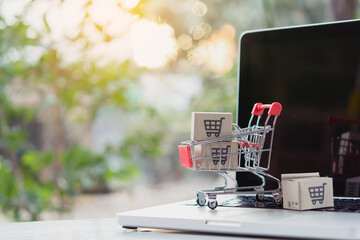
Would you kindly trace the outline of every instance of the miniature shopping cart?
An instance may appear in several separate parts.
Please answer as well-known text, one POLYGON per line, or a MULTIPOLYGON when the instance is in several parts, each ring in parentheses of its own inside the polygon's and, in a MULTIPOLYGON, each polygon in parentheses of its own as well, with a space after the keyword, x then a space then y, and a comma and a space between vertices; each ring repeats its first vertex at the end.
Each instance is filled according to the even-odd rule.
POLYGON ((330 142, 331 164, 332 176, 340 175, 345 174, 349 177, 353 173, 357 174, 357 170, 360 166, 360 120, 354 119, 336 118, 332 116, 329 116, 328 121, 330 127, 332 131, 330 142))
MULTIPOLYGON (((274 102, 274 103, 265 105, 261 103, 254 104, 248 127, 242 128, 233 123, 233 128, 232 135, 208 140, 183 142, 178 147, 181 164, 184 167, 197 171, 206 171, 215 172, 224 179, 224 186, 216 187, 214 189, 197 191, 197 204, 203 207, 208 199, 208 207, 213 210, 218 206, 217 195, 231 194, 236 195, 254 194, 258 200, 263 200, 265 195, 270 194, 276 204, 280 205, 282 201, 280 180, 265 172, 270 169, 270 163, 274 131, 277 119, 281 112, 282 108, 281 103, 274 102), (255 186, 245 186, 239 187, 237 181, 228 173, 229 171, 242 172, 249 172, 261 179, 262 184, 255 186), (265 176, 275 180, 278 188, 270 190, 265 190, 266 181, 265 176), (235 187, 227 187, 227 179, 229 179, 234 183, 235 187), (261 118, 264 114, 264 109, 268 109, 265 120, 261 118)), ((218 127, 207 128, 205 123, 205 130, 214 130, 221 125, 222 118, 218 122, 211 124, 218 127)))
POLYGON ((324 199, 324 191, 326 183, 322 183, 324 184, 320 186, 310 187, 308 188, 311 200, 313 205, 315 205, 317 201, 321 204, 323 203, 324 199))

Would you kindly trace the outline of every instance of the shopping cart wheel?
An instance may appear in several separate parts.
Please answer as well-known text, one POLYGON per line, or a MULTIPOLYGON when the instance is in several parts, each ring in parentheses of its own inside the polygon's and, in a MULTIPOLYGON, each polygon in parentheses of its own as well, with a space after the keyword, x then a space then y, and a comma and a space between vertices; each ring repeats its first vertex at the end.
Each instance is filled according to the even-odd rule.
POLYGON ((208 207, 213 210, 218 206, 218 202, 216 200, 212 199, 208 201, 208 207))
POLYGON ((263 201, 264 199, 264 193, 257 193, 256 195, 256 199, 259 201, 263 201))
POLYGON ((278 194, 273 194, 273 200, 275 204, 280 205, 282 204, 282 199, 281 194, 276 193, 278 194))
POLYGON ((197 197, 196 201, 199 206, 204 206, 206 203, 206 199, 197 197))

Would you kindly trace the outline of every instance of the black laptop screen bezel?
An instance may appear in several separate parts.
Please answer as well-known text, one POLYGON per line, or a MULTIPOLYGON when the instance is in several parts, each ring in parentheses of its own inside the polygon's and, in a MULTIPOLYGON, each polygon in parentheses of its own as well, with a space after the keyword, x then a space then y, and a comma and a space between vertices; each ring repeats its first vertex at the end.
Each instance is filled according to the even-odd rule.
MULTIPOLYGON (((250 96, 243 82, 250 81, 250 79, 246 79, 247 75, 248 63, 247 59, 251 54, 252 44, 265 44, 274 43, 279 44, 294 41, 303 41, 315 39, 324 39, 324 41, 339 36, 349 36, 360 35, 360 31, 356 31, 356 29, 360 29, 360 20, 351 20, 349 21, 333 22, 327 23, 304 25, 289 27, 269 29, 264 29, 244 32, 240 37, 239 44, 239 65, 238 84, 237 119, 237 124, 240 126, 247 126, 248 122, 248 118, 243 116, 248 116, 253 106, 245 105, 249 101, 244 100, 250 96)), ((250 177, 251 174, 237 172, 236 176, 239 186, 250 185, 254 184, 254 178, 250 177)), ((329 162, 329 164, 329 170, 331 167, 329 162)))

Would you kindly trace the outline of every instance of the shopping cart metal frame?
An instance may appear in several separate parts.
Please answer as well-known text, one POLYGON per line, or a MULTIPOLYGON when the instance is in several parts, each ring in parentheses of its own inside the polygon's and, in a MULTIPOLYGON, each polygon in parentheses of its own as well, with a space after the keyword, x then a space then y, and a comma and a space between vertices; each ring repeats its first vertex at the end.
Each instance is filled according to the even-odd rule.
POLYGON ((270 167, 270 163, 275 126, 282 109, 281 103, 275 102, 271 104, 256 103, 253 108, 247 128, 241 128, 237 125, 233 123, 233 131, 232 135, 208 140, 198 141, 187 141, 183 142, 178 146, 181 165, 195 171, 203 171, 216 172, 224 181, 224 185, 213 188, 215 189, 197 190, 197 205, 204 206, 208 201, 208 207, 213 210, 219 205, 216 199, 217 195, 225 195, 229 194, 236 195, 240 195, 255 194, 256 198, 260 201, 264 199, 265 194, 271 194, 275 203, 279 205, 282 203, 281 185, 280 180, 266 172, 270 167), (249 172, 261 179, 262 184, 254 186, 243 186, 239 187, 237 181, 228 173, 229 171, 244 172, 249 172), (200 148, 205 150, 205 145, 210 145, 212 153, 213 144, 217 143, 221 146, 232 141, 237 140, 238 145, 236 150, 231 144, 230 152, 225 153, 221 152, 217 155, 205 156, 203 150, 200 153, 194 149, 203 146, 200 148), (220 159, 228 158, 228 169, 221 167, 222 163, 215 167, 212 163, 213 158, 220 159), (273 179, 277 184, 277 188, 265 191, 266 177, 273 179), (233 156, 236 156, 238 163, 236 169, 231 169, 233 156), (205 169, 199 167, 203 161, 209 161, 209 166, 205 169), (264 167, 261 163, 264 154, 267 154, 267 162, 264 167), (264 122, 261 121, 265 109, 268 109, 266 118, 264 122), (228 187, 228 179, 234 183, 234 187, 228 187), (266 140, 268 135, 270 135, 270 139, 266 140))

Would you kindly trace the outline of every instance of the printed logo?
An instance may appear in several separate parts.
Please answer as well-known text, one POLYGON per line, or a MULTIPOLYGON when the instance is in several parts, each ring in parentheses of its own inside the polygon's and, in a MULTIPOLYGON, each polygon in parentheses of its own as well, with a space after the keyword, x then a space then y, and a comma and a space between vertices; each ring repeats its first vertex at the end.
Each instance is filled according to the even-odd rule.
POLYGON ((324 184, 321 186, 310 187, 308 188, 311 200, 313 205, 315 205, 317 201, 321 204, 323 203, 324 197, 325 187, 326 183, 322 183, 324 184))
POLYGON ((214 165, 217 165, 219 162, 220 161, 222 165, 226 165, 225 164, 227 160, 228 153, 231 146, 229 145, 225 148, 212 148, 212 157, 214 165))
POLYGON ((288 201, 288 206, 289 208, 298 206, 298 202, 296 201, 288 201))
POLYGON ((214 137, 219 137, 219 136, 221 132, 222 122, 225 118, 223 117, 221 117, 220 120, 204 120, 204 125, 207 136, 209 137, 213 134, 216 136, 214 137))

